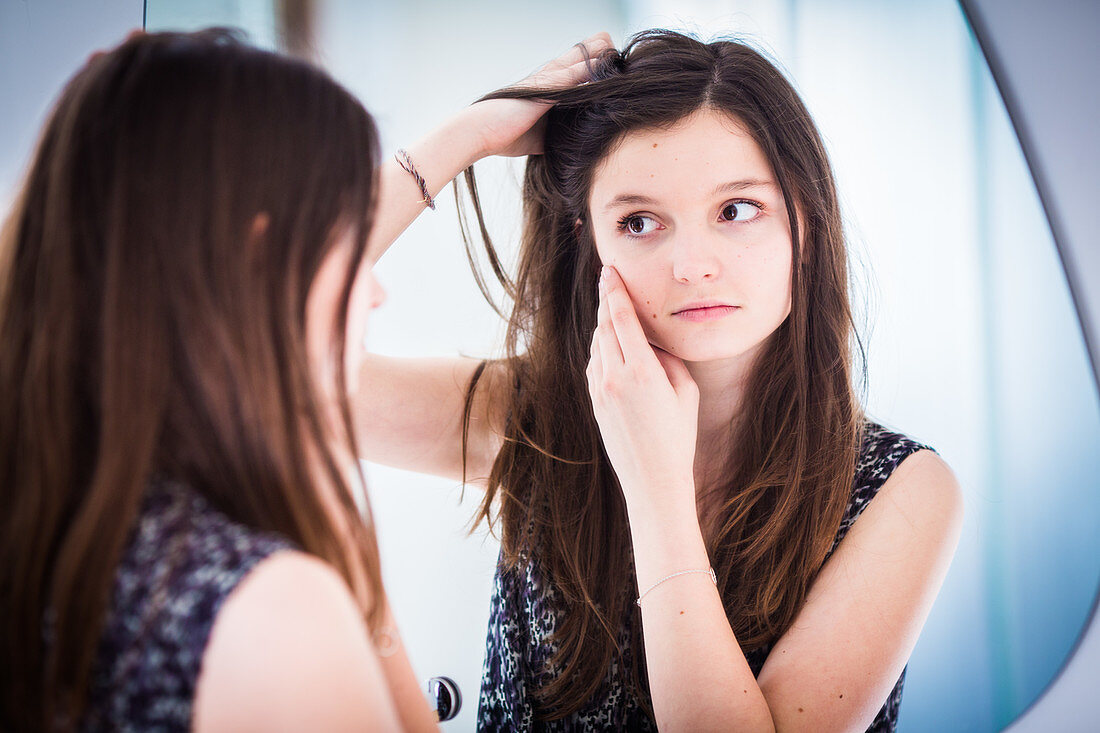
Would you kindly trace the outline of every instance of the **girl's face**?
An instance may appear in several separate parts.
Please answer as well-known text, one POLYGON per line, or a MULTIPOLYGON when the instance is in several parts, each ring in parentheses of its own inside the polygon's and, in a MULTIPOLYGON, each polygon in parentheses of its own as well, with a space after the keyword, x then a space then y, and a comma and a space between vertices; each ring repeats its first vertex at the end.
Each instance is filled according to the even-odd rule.
POLYGON ((588 203, 597 251, 603 264, 615 266, 625 283, 650 343, 691 363, 749 356, 783 323, 791 309, 792 241, 783 197, 767 158, 735 118, 721 112, 704 109, 687 116, 670 129, 647 129, 629 133, 596 168, 588 203))

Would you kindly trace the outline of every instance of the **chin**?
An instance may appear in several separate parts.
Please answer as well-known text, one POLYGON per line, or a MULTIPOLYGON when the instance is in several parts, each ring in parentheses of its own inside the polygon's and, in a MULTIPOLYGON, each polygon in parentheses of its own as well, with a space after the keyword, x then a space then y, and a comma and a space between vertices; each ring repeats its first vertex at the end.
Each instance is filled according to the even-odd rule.
POLYGON ((710 329, 704 331, 693 329, 686 330, 674 329, 661 332, 656 329, 647 329, 646 334, 650 343, 679 358, 685 362, 700 363, 742 360, 755 357, 776 335, 785 321, 786 317, 771 330, 763 330, 758 325, 752 328, 746 328, 747 324, 710 329))
POLYGON ((732 360, 740 359, 753 350, 755 344, 739 344, 732 342, 715 343, 712 339, 709 343, 683 344, 664 344, 657 341, 652 342, 660 348, 686 362, 693 363, 701 363, 732 360))

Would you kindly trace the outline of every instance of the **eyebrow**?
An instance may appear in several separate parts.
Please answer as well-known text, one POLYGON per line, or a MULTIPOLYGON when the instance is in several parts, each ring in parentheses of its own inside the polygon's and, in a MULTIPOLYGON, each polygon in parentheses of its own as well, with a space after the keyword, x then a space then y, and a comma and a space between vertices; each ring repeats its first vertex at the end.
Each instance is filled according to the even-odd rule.
MULTIPOLYGON (((735 192, 753 188, 762 188, 766 187, 777 188, 777 184, 769 179, 744 179, 720 184, 713 190, 712 195, 735 192)), ((604 208, 604 212, 623 205, 652 205, 658 203, 657 200, 641 194, 627 194, 616 195, 604 208)))

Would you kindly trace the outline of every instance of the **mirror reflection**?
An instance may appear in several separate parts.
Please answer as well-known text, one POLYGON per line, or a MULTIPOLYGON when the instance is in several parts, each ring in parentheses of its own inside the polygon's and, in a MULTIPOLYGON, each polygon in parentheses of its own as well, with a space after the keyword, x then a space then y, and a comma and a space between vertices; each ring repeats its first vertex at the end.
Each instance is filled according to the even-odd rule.
MULTIPOLYGON (((1099 506, 1091 482, 1099 469, 1100 407, 1064 276, 1025 163, 983 60, 955 3, 937 0, 896 6, 862 0, 778 2, 560 2, 551 10, 500 2, 385 4, 333 0, 310 5, 315 58, 361 99, 378 120, 385 152, 413 144, 480 95, 514 82, 597 30, 607 30, 617 45, 644 27, 683 29, 704 38, 733 33, 776 60, 793 82, 820 130, 835 172, 852 266, 855 316, 867 352, 866 411, 876 421, 935 448, 956 473, 967 511, 958 550, 907 666, 900 730, 999 730, 1020 714, 1052 680, 1074 643, 1096 595, 1099 506)), ((500 544, 482 526, 466 537, 482 491, 448 480, 371 464, 367 469, 387 586, 418 676, 446 675, 459 683, 465 703, 453 729, 473 729, 486 652, 486 629, 500 544)), ((505 325, 481 297, 466 261, 452 196, 445 190, 435 211, 421 215, 375 268, 390 297, 371 323, 369 350, 393 357, 501 356, 505 325)), ((277 45, 284 17, 268 2, 189 3, 149 0, 148 29, 182 29, 217 24, 243 27, 259 44, 277 45)), ((491 158, 477 163, 478 190, 485 219, 506 264, 517 265, 524 158, 491 158)), ((504 291, 490 281, 490 293, 501 303, 504 291)))

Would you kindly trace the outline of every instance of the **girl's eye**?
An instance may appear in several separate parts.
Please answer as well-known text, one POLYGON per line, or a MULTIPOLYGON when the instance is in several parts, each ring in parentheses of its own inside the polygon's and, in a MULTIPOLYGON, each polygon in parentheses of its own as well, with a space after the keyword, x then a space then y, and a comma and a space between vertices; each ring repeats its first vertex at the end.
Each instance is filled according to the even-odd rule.
POLYGON ((629 215, 622 218, 618 221, 618 230, 626 233, 632 236, 643 236, 649 234, 658 228, 657 223, 650 217, 639 215, 629 215))
POLYGON ((761 212, 761 207, 753 202, 745 201, 727 203, 721 212, 721 218, 726 221, 736 221, 741 222, 750 221, 756 218, 761 212))

